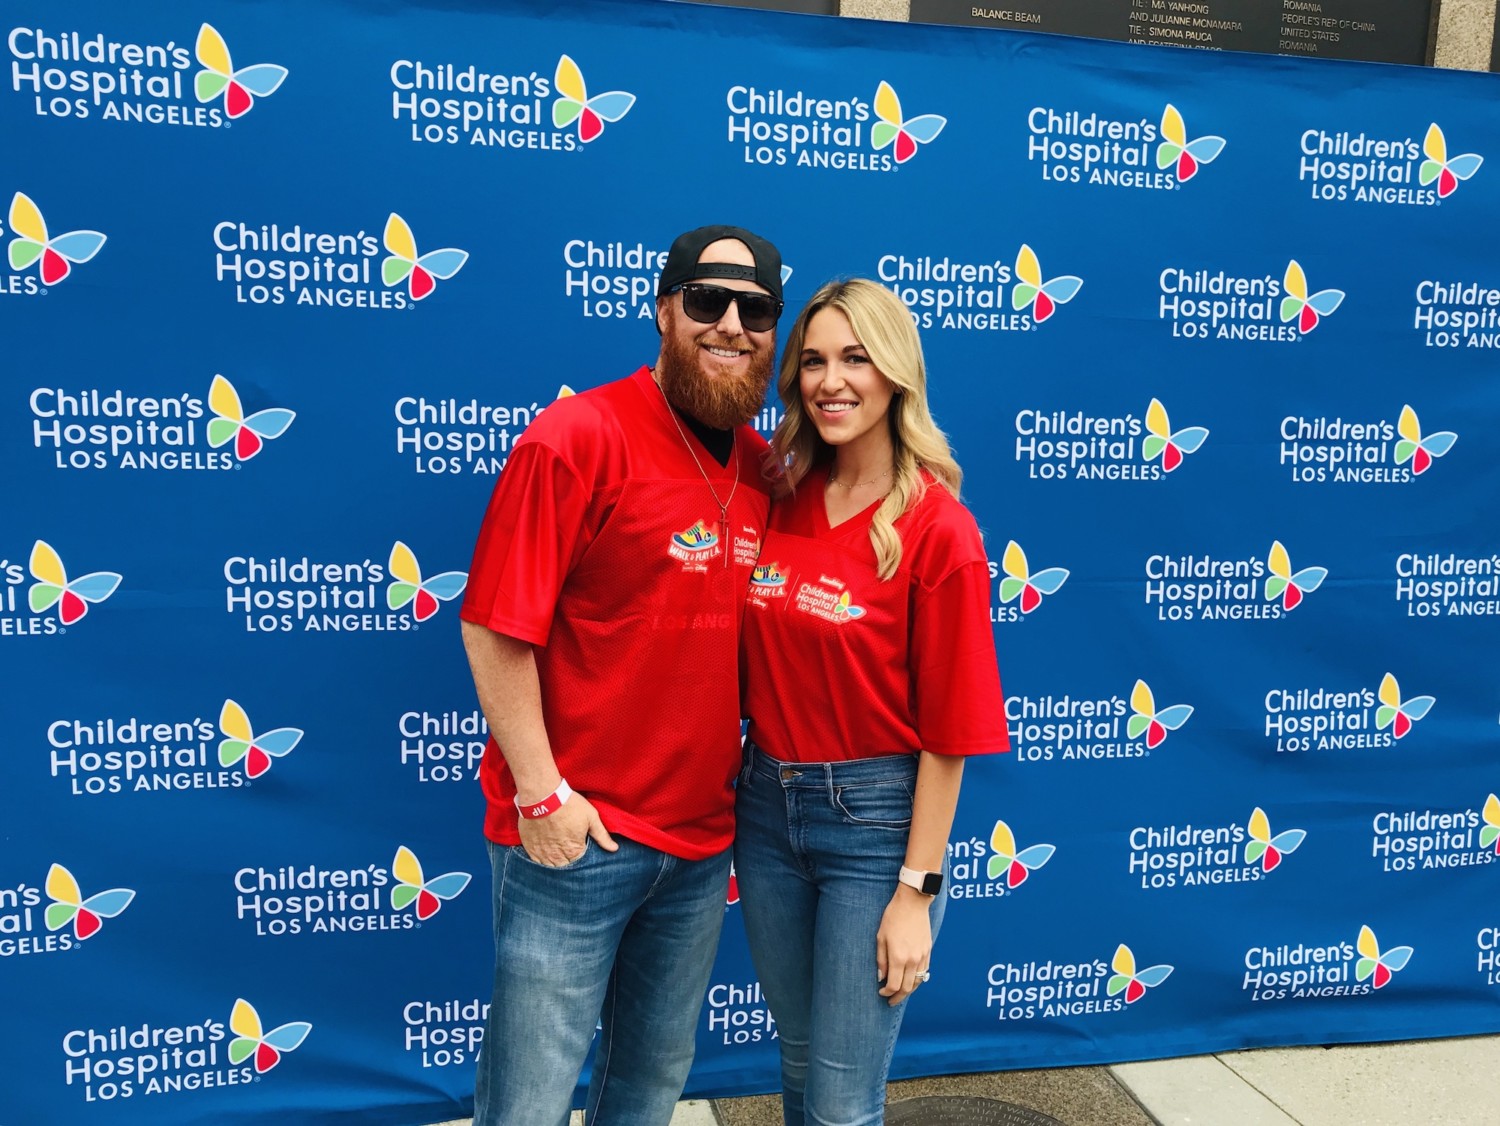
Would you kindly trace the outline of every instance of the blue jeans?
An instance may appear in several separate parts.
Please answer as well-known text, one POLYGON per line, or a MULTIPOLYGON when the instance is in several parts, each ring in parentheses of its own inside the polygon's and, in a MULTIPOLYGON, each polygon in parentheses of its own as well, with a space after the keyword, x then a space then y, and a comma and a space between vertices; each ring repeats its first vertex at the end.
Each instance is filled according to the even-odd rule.
MULTIPOLYGON (((918 759, 905 755, 845 762, 810 764, 781 763, 750 743, 737 794, 736 869, 749 948, 779 1034, 786 1126, 847 1126, 884 1122, 886 1077, 906 1003, 892 1007, 878 992, 876 938, 882 916, 895 891, 907 844, 918 759)), ((938 895, 929 909, 934 938, 941 921, 946 896, 938 895)))
POLYGON ((586 1121, 591 1126, 666 1126, 683 1089, 694 1054, 696 1024, 710 976, 725 910, 730 851, 702 861, 686 861, 618 836, 619 852, 609 853, 588 840, 583 857, 558 869, 532 862, 523 849, 490 843, 496 959, 493 994, 476 1079, 475 1126, 566 1126, 575 1088, 598 1024, 601 1030, 588 1090, 586 1121))

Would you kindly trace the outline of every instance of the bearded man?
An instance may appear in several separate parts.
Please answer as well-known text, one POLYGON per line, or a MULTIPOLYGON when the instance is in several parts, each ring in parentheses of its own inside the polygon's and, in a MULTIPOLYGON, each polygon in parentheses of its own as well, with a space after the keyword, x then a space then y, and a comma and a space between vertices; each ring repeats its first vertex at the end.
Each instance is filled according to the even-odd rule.
POLYGON ((714 225, 682 234, 667 254, 658 287, 657 322, 662 339, 656 367, 552 404, 517 441, 484 518, 461 614, 465 647, 491 734, 481 769, 492 871, 496 961, 493 994, 476 1081, 476 1126, 563 1126, 598 1021, 601 1030, 586 1103, 589 1126, 666 1126, 684 1086, 724 912, 733 826, 733 781, 740 764, 737 654, 742 606, 769 512, 761 465, 767 443, 745 425, 761 407, 771 377, 781 299, 781 257, 769 242, 741 228, 714 225))

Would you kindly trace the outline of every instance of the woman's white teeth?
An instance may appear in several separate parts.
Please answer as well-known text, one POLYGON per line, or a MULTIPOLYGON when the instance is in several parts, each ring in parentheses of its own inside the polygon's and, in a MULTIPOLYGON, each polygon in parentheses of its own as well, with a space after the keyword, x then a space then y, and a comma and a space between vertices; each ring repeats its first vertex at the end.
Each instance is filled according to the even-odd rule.
POLYGON ((826 412, 842 412, 850 410, 856 405, 852 403, 825 403, 821 405, 821 409, 826 412))

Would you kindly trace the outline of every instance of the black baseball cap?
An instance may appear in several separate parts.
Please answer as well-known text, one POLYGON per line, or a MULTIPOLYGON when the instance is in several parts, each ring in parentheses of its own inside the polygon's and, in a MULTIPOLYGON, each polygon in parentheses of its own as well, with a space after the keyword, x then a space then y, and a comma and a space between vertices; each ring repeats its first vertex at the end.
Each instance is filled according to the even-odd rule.
POLYGON ((782 300, 781 257, 774 245, 749 231, 736 226, 712 225, 698 228, 682 234, 672 243, 658 283, 658 297, 666 296, 676 286, 698 279, 724 278, 750 281, 762 287, 778 300, 782 300), (698 262, 702 253, 710 244, 723 239, 733 239, 741 242, 750 250, 755 262, 754 267, 733 263, 698 262))

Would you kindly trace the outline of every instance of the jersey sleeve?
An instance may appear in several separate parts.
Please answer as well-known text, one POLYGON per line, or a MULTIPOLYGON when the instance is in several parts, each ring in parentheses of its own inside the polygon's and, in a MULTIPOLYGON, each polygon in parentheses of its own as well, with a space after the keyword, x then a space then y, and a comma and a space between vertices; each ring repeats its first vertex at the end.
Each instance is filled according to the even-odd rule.
POLYGON ((533 441, 517 443, 496 485, 476 543, 466 594, 460 613, 462 619, 536 645, 546 645, 558 599, 582 532, 593 489, 571 463, 548 443, 533 441))
POLYGON ((1008 751, 1008 736, 990 614, 990 578, 976 529, 972 529, 973 551, 930 587, 918 583, 914 598, 910 656, 914 718, 923 750, 950 755, 973 755, 1008 751))

